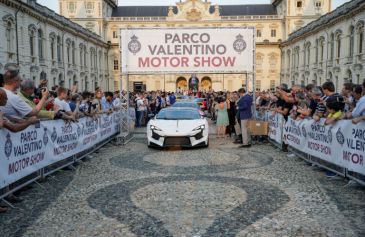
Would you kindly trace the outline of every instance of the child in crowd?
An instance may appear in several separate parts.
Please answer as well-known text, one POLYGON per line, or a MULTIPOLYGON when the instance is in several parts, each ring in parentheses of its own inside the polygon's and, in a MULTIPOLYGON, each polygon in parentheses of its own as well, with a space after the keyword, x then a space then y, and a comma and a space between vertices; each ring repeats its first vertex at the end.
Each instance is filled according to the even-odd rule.
POLYGON ((344 117, 344 113, 345 103, 343 97, 338 95, 339 96, 333 96, 329 97, 326 101, 326 105, 328 113, 325 123, 326 125, 333 124, 344 117))

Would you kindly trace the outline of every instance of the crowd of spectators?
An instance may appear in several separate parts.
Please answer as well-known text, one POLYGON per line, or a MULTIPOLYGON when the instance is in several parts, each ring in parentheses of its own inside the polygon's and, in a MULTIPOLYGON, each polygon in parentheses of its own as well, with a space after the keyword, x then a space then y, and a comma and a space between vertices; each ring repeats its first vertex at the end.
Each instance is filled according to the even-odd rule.
POLYGON ((342 84, 341 93, 337 93, 334 83, 330 81, 326 81, 322 86, 316 86, 311 84, 306 86, 294 86, 290 89, 285 83, 273 90, 265 91, 261 92, 257 92, 257 97, 255 102, 258 110, 261 111, 270 110, 283 115, 286 121, 289 117, 295 120, 299 120, 313 118, 316 122, 323 118, 325 119, 325 124, 332 124, 341 119, 352 119, 353 124, 356 124, 365 119, 365 82, 361 85, 356 85, 350 82, 342 84))
MULTIPOLYGON (((77 122, 80 117, 89 116, 96 120, 99 115, 104 113, 109 114, 118 109, 123 105, 118 92, 104 92, 98 87, 94 93, 87 91, 82 92, 78 91, 77 83, 74 84, 72 89, 68 89, 58 86, 48 88, 48 80, 42 80, 38 86, 31 80, 23 80, 20 75, 18 70, 7 70, 4 75, 0 74, 0 129, 5 128, 13 132, 18 132, 24 130, 31 124, 39 125, 41 120, 46 120, 61 119, 67 122, 77 122)), ((6 200, 13 203, 23 201, 14 195, 9 195, 6 200)), ((6 211, 6 208, 0 206, 0 213, 6 211)))
POLYGON ((21 131, 31 124, 37 123, 41 120, 62 119, 66 121, 77 122, 80 117, 88 116, 95 117, 103 113, 110 113, 121 107, 121 102, 119 92, 104 92, 98 87, 94 93, 88 91, 80 92, 78 90, 77 83, 75 83, 72 89, 68 89, 58 86, 48 88, 48 80, 42 80, 38 86, 31 80, 23 80, 17 70, 10 70, 0 77, 0 127, 4 127, 14 132, 21 131))

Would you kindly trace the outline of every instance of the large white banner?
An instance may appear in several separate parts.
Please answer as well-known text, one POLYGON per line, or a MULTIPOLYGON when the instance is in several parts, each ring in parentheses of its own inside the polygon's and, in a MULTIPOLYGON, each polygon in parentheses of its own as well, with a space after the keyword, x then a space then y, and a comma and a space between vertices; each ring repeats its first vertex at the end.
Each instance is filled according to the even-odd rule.
POLYGON ((332 125, 324 125, 324 119, 318 122, 311 120, 305 120, 295 121, 289 118, 283 129, 284 137, 285 142, 292 147, 305 153, 339 166, 358 173, 365 175, 365 166, 364 162, 365 152, 365 121, 356 125, 352 124, 351 120, 341 120, 332 125))
POLYGON ((201 73, 205 72, 214 73, 238 73, 253 72, 254 54, 255 47, 254 42, 255 31, 253 27, 246 27, 242 28, 168 28, 164 29, 158 28, 121 29, 122 73, 127 74, 168 73, 201 73))
POLYGON ((54 120, 41 122, 40 127, 30 126, 21 132, 13 133, 5 129, 0 129, 0 189, 18 180, 51 164, 62 160, 93 147, 96 144, 105 140, 119 131, 119 122, 122 116, 121 112, 116 112, 112 114, 100 116, 97 120, 90 118, 81 118, 78 123, 66 123, 62 120, 54 120))

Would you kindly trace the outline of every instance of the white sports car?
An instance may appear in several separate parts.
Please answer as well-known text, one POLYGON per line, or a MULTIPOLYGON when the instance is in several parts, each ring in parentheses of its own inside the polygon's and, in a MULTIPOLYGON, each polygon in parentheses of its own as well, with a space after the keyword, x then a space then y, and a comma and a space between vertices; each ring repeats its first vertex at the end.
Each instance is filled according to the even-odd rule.
POLYGON ((199 114, 198 109, 190 108, 177 107, 175 108, 169 108, 163 109, 152 119, 147 123, 147 138, 149 147, 169 147, 173 146, 186 147, 196 147, 198 146, 209 147, 209 129, 207 120, 199 114))

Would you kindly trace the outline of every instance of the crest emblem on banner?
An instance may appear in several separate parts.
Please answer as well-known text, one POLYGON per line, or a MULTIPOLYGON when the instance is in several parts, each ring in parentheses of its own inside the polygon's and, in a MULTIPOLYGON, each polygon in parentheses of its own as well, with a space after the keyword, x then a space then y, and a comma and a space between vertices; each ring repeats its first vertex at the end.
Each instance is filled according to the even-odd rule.
POLYGON ((336 138, 339 144, 343 145, 345 141, 344 135, 343 134, 341 130, 341 129, 340 127, 336 133, 336 138))
POLYGON ((247 45, 241 34, 240 34, 236 36, 236 40, 234 41, 233 46, 234 50, 240 54, 246 49, 247 45))
POLYGON ((57 138, 57 134, 56 129, 57 128, 53 127, 53 131, 51 137, 51 139, 53 143, 55 142, 57 138))
POLYGON ((98 128, 99 119, 96 119, 94 122, 94 129, 97 130, 98 128))
POLYGON ((332 126, 328 131, 328 135, 327 133, 329 143, 332 143, 332 138, 333 140, 332 133, 332 126))
POLYGON ((44 146, 46 146, 49 140, 47 134, 47 129, 45 126, 44 130, 43 141, 44 146))
POLYGON ((11 137, 9 133, 6 136, 7 139, 6 140, 4 150, 6 156, 9 160, 9 158, 12 152, 12 142, 10 138, 11 137))
POLYGON ((138 36, 137 38, 134 34, 131 38, 131 40, 128 44, 128 50, 135 55, 137 53, 141 50, 141 44, 138 40, 138 36))
POLYGON ((306 129, 304 123, 302 126, 302 134, 306 139, 307 135, 306 129))
POLYGON ((78 137, 80 137, 82 132, 81 127, 80 128, 79 124, 77 124, 77 133, 78 137))

